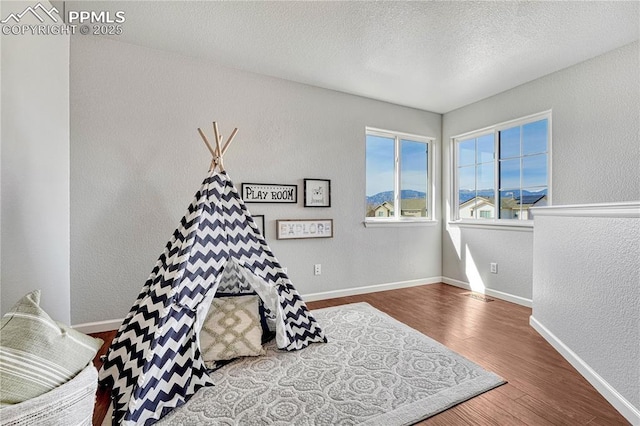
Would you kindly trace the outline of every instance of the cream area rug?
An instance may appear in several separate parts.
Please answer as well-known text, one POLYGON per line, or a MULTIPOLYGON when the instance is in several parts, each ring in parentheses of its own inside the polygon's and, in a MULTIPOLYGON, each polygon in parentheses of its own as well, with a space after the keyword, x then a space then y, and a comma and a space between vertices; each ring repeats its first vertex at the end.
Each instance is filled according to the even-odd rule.
POLYGON ((389 426, 414 424, 506 382, 498 376, 487 371, 435 341, 365 303, 358 303, 316 310, 313 314, 327 335, 328 343, 313 344, 303 350, 291 352, 279 351, 272 341, 265 346, 266 355, 240 359, 212 373, 216 386, 202 389, 185 404, 165 416, 158 424, 169 425, 381 425, 389 426))

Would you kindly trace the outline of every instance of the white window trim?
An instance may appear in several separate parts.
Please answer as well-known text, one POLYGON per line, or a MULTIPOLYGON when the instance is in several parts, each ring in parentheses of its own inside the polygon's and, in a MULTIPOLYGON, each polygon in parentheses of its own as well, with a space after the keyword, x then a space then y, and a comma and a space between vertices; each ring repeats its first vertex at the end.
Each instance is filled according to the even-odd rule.
MULTIPOLYGON (((399 144, 401 139, 427 143, 428 148, 427 169, 427 198, 426 200, 428 216, 423 218, 401 217, 401 209, 394 208, 394 217, 377 218, 375 217, 365 217, 363 223, 365 227, 383 227, 406 226, 432 226, 438 223, 436 219, 435 202, 436 185, 435 180, 436 175, 435 170, 436 164, 435 159, 437 155, 436 150, 435 137, 431 137, 408 133, 371 127, 365 127, 365 141, 367 135, 371 135, 389 138, 394 138, 394 153, 395 157, 394 176, 394 206, 400 206, 400 187, 399 170, 401 170, 401 160, 399 157, 399 144)), ((366 161, 366 141, 364 145, 365 151, 365 163, 366 161)), ((366 200, 362 211, 366 211, 366 200)))
POLYGON ((410 219, 406 218, 397 220, 393 218, 379 219, 375 220, 374 218, 366 218, 363 222, 364 226, 373 228, 378 227, 396 227, 419 226, 434 226, 438 224, 438 220, 429 219, 425 218, 421 219, 410 219))
POLYGON ((521 231, 533 230, 534 225, 533 220, 502 219, 460 219, 458 220, 450 221, 449 225, 472 228, 485 229, 523 230, 521 231))
MULTIPOLYGON (((450 198, 452 207, 449 224, 473 227, 515 229, 525 230, 527 228, 533 228, 534 223, 532 219, 525 220, 511 219, 500 219, 496 217, 492 219, 459 219, 459 206, 457 201, 458 187, 458 161, 457 144, 460 140, 480 137, 490 134, 494 134, 494 143, 498 146, 499 140, 498 135, 500 131, 543 119, 548 119, 547 171, 548 175, 547 188, 547 205, 552 206, 552 109, 542 112, 503 122, 477 130, 453 136, 449 148, 451 172, 450 198)), ((499 174, 499 159, 494 159, 494 190, 498 192, 499 174)), ((496 216, 498 215, 497 202, 496 204, 496 216)))

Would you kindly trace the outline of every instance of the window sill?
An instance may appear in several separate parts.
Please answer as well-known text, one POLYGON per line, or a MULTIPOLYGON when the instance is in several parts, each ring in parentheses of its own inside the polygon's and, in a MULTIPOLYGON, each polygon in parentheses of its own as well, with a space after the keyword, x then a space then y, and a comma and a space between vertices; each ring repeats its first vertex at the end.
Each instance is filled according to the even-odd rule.
POLYGON ((365 227, 400 227, 423 226, 436 226, 439 222, 436 220, 425 219, 421 220, 411 219, 389 220, 373 220, 369 219, 364 221, 363 223, 365 227))
POLYGON ((447 225, 452 226, 474 228, 478 229, 509 230, 532 232, 534 227, 534 220, 506 220, 467 220, 449 221, 447 225))

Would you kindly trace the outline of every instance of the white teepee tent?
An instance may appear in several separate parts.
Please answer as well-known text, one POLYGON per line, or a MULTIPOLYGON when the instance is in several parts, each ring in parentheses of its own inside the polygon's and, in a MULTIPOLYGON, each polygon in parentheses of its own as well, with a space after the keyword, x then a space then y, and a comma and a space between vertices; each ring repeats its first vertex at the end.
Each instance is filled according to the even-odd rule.
POLYGON ((172 409, 184 403, 201 387, 213 385, 202 358, 197 335, 216 291, 243 293, 254 292, 260 296, 267 314, 275 326, 277 347, 286 350, 299 350, 314 342, 327 342, 324 334, 291 283, 265 241, 223 166, 222 157, 236 133, 236 128, 223 148, 216 123, 214 123, 216 147, 211 146, 203 132, 198 129, 213 156, 211 168, 201 187, 152 271, 111 345, 100 373, 100 382, 111 386, 114 407, 113 424, 152 424, 172 409))

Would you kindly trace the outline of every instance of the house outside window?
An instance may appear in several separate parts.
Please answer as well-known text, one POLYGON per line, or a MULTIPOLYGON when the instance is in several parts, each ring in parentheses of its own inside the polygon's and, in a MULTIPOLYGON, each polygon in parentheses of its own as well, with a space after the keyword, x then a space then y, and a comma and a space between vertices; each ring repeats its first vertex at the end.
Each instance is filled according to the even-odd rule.
POLYGON ((366 128, 366 201, 365 222, 394 222, 425 221, 433 218, 432 205, 432 177, 431 167, 433 138, 371 128, 366 128))
POLYGON ((551 121, 551 112, 546 112, 505 123, 453 138, 454 156, 453 176, 454 188, 454 220, 463 220, 476 219, 497 221, 508 220, 531 220, 533 216, 530 207, 550 205, 551 121))

